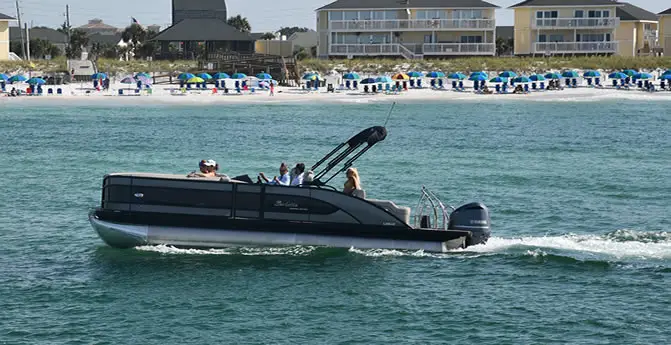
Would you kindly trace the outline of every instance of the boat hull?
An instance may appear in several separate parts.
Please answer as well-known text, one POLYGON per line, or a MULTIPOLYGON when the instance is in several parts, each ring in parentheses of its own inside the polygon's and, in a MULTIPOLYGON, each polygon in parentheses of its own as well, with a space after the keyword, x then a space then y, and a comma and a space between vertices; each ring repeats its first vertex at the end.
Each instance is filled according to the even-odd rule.
POLYGON ((119 223, 101 219, 96 216, 95 212, 91 212, 88 217, 93 227, 104 242, 113 247, 120 248, 130 248, 145 245, 171 245, 180 247, 201 248, 219 248, 249 246, 291 246, 295 245, 318 246, 342 248, 379 249, 420 250, 431 252, 444 252, 466 247, 467 235, 457 236, 446 241, 437 240, 431 241, 419 240, 346 236, 340 236, 321 234, 297 233, 290 230, 269 232, 252 230, 166 226, 162 225, 139 225, 119 223))

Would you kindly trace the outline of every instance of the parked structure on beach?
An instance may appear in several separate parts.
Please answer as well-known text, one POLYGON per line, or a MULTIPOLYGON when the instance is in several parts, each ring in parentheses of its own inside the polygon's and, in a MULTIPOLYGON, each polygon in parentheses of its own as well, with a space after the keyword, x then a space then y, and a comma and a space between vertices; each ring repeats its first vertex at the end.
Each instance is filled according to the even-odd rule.
POLYGON ((616 30, 615 38, 618 42, 619 47, 618 51, 618 55, 623 56, 635 56, 652 55, 659 51, 658 36, 658 18, 656 14, 628 3, 622 3, 622 6, 617 8, 616 15, 619 19, 620 23, 616 30))
POLYGON ((10 48, 9 31, 9 23, 15 20, 13 17, 0 13, 0 61, 9 59, 10 48))
POLYGON ((659 31, 658 35, 659 39, 659 44, 665 55, 671 54, 671 8, 670 8, 660 13, 659 14, 659 31))
POLYGON ((425 0, 338 0, 317 10, 317 25, 319 36, 318 57, 393 56, 415 59, 427 56, 493 56, 496 52, 495 41, 496 35, 495 10, 497 6, 481 0, 449 0, 443 1, 425 0))

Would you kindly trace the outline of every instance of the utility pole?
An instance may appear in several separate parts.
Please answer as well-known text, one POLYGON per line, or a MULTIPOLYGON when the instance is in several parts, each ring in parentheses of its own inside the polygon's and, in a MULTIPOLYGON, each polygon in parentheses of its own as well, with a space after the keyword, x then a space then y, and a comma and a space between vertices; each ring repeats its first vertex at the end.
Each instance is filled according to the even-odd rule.
POLYGON ((66 20, 67 34, 67 38, 68 40, 66 46, 69 47, 70 47, 71 37, 70 20, 69 9, 69 5, 66 4, 66 20))
POLYGON ((28 26, 26 22, 24 25, 25 26, 26 38, 26 52, 27 60, 29 61, 31 60, 30 47, 30 36, 28 26))
POLYGON ((22 28, 23 28, 21 20, 21 14, 19 6, 19 0, 16 0, 16 4, 17 16, 19 30, 21 38, 21 53, 23 58, 25 59, 26 55, 25 54, 25 43, 24 34, 22 28))

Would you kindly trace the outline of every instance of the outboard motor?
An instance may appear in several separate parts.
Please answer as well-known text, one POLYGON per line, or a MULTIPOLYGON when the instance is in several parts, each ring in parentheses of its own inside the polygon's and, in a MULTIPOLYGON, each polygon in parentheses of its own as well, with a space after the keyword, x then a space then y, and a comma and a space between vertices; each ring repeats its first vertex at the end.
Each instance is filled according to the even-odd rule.
POLYGON ((491 235, 491 223, 488 209, 483 203, 472 203, 460 207, 451 213, 449 220, 448 230, 455 230, 470 231, 472 235, 467 241, 467 246, 481 244, 485 244, 491 235))

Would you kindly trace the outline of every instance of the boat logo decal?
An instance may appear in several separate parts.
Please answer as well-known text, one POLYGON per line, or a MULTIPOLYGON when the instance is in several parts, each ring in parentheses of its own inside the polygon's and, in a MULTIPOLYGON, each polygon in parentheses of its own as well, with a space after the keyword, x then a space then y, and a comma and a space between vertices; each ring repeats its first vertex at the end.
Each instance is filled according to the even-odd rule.
POLYGON ((273 206, 276 207, 293 208, 297 208, 299 205, 297 203, 293 202, 278 200, 276 200, 273 206))
POLYGON ((144 196, 144 194, 142 193, 136 193, 133 195, 137 198, 143 198, 144 196))

